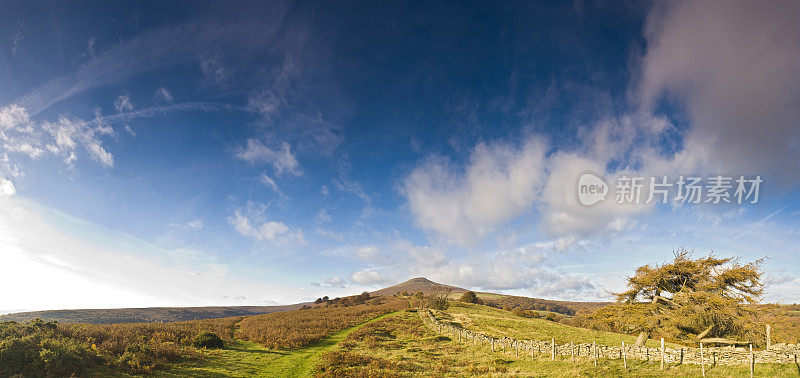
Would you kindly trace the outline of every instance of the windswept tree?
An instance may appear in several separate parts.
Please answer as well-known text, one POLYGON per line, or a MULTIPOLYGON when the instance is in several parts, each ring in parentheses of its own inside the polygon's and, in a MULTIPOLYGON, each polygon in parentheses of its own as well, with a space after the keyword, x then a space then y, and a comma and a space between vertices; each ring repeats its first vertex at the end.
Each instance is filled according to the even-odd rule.
POLYGON ((613 319, 631 330, 641 331, 636 345, 642 345, 654 330, 664 336, 695 342, 733 343, 728 337, 745 337, 749 330, 750 311, 745 304, 756 303, 763 292, 762 273, 760 269, 763 259, 744 264, 733 258, 719 258, 712 252, 704 257, 693 259, 690 251, 680 249, 674 253, 674 261, 656 266, 646 265, 638 268, 633 276, 628 278, 627 290, 616 294, 617 300, 623 304, 607 311, 617 312, 616 316, 607 315, 607 321, 613 319))

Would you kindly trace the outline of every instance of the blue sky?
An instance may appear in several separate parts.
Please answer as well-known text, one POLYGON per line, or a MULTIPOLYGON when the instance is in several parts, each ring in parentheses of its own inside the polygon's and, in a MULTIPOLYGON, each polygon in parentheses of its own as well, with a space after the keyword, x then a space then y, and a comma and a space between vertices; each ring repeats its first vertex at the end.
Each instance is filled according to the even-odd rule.
POLYGON ((492 3, 243 2, 230 6, 216 2, 42 3, 3 1, 0 18, 0 285, 18 288, 0 300, 0 311, 59 308, 275 304, 356 293, 418 276, 475 289, 557 299, 606 301, 637 265, 661 263, 681 247, 751 260, 766 256, 767 301, 800 302, 800 180, 800 109, 800 29, 798 4, 776 2, 760 7, 741 2, 638 2, 492 3), (621 176, 667 177, 762 177, 758 204, 614 203, 613 184, 621 176), (578 202, 576 182, 587 171, 608 181, 613 191, 600 205, 584 206, 578 202))

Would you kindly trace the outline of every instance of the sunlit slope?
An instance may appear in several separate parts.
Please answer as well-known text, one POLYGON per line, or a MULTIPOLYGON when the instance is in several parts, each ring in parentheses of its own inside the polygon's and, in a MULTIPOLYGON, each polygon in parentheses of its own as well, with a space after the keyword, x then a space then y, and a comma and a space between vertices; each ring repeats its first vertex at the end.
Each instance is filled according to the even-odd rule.
MULTIPOLYGON (((628 344, 633 344, 637 340, 634 336, 574 327, 555 322, 542 319, 531 319, 518 316, 508 311, 486 306, 456 302, 452 304, 446 312, 436 314, 441 318, 456 322, 460 324, 467 329, 494 337, 511 337, 517 339, 549 340, 554 338, 557 343, 567 343, 571 341, 577 343, 595 342, 605 345, 619 345, 624 341, 628 344)), ((661 344, 659 340, 649 340, 647 345, 655 347, 661 344)))

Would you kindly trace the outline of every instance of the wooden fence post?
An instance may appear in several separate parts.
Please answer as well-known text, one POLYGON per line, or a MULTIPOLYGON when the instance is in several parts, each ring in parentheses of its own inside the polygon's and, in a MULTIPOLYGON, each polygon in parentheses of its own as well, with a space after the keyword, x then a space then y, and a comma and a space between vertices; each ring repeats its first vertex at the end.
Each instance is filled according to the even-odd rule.
POLYGON ((704 344, 700 343, 700 353, 702 376, 705 377, 704 354, 703 351, 703 345, 704 344))
POLYGON ((532 360, 535 359, 534 349, 533 340, 529 340, 531 352, 531 356, 532 360))
POLYGON ((752 344, 749 344, 750 364, 750 377, 752 378, 754 375, 754 368, 755 362, 754 355, 752 349, 752 344))
POLYGON ((571 355, 572 363, 575 364, 575 352, 574 345, 572 341, 570 341, 570 345, 571 355))
POLYGON ((770 334, 771 328, 769 324, 766 324, 766 349, 769 350, 771 346, 771 336, 770 334))
POLYGON ((495 351, 494 344, 494 339, 492 338, 490 339, 491 343, 491 351, 493 352, 495 351))
POLYGON ((624 367, 625 370, 627 370, 627 357, 626 352, 625 343, 626 342, 622 341, 622 352, 624 367))
POLYGON ((660 352, 661 356, 660 370, 664 370, 665 355, 665 351, 664 338, 662 337, 660 341, 661 341, 660 352))
POLYGON ((551 343, 552 355, 551 360, 555 360, 556 347, 555 346, 554 339, 551 339, 551 343))
POLYGON ((597 364, 598 353, 597 350, 596 343, 594 340, 592 343, 592 347, 594 359, 594 365, 596 368, 597 364))

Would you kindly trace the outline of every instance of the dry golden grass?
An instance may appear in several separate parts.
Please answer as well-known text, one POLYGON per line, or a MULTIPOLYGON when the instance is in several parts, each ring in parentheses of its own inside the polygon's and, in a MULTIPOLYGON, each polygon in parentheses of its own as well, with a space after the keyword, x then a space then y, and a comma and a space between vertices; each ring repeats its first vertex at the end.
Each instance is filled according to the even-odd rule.
MULTIPOLYGON (((701 366, 689 364, 667 364, 662 371, 659 364, 629 359, 626 366, 621 359, 600 359, 595 367, 591 358, 579 357, 573 362, 569 357, 558 357, 553 361, 550 356, 539 354, 534 359, 527 353, 515 354, 513 350, 492 352, 488 347, 473 346, 471 342, 459 342, 435 333, 424 325, 416 313, 403 311, 363 326, 342 341, 337 349, 324 354, 316 369, 316 375, 320 377, 340 377, 453 376, 529 376, 544 377, 591 376, 616 377, 620 376, 647 377, 679 376, 686 377, 696 377, 701 375, 701 366)), ((755 375, 761 377, 786 376, 797 376, 798 368, 792 364, 757 364, 755 375)), ((736 377, 748 375, 748 366, 706 365, 706 375, 710 377, 736 377)), ((521 328, 529 321, 504 311, 510 321, 520 322, 521 328)))
POLYGON ((393 297, 378 297, 368 300, 364 304, 353 306, 323 306, 294 311, 261 315, 246 318, 241 321, 235 334, 237 338, 252 341, 273 349, 292 349, 302 347, 320 340, 334 333, 357 324, 363 323, 371 318, 398 310, 409 306, 407 301, 393 297))

